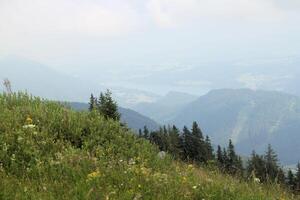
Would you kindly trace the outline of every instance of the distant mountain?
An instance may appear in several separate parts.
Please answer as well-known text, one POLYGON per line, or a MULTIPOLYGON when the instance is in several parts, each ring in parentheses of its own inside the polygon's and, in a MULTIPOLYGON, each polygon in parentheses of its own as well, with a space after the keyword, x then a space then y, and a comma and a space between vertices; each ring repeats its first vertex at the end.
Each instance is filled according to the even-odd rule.
POLYGON ((173 116, 185 106, 193 101, 197 99, 197 97, 193 95, 185 93, 177 92, 171 91, 173 92, 170 92, 166 95, 162 97, 157 99, 157 101, 150 103, 140 103, 133 107, 133 109, 162 123, 169 121, 173 116))
POLYGON ((159 95, 154 94, 144 91, 119 87, 112 87, 98 84, 90 80, 86 79, 85 80, 62 73, 55 70, 50 67, 34 61, 14 56, 10 56, 2 59, 0 59, 0 79, 1 83, 4 78, 8 78, 12 84, 12 89, 15 91, 27 91, 35 96, 39 96, 44 98, 62 101, 74 101, 83 102, 87 100, 92 92, 93 93, 98 96, 101 91, 105 91, 107 88, 113 91, 113 96, 121 106, 127 107, 135 105, 142 102, 151 102, 156 101, 159 95))
MULTIPOLYGON (((133 129, 133 130, 137 131, 140 129, 144 129, 142 128, 146 125, 150 130, 156 130, 159 128, 159 124, 157 123, 153 120, 137 112, 130 109, 119 107, 119 111, 121 115, 121 121, 127 124, 129 128, 133 129)), ((71 106, 70 107, 76 110, 88 110, 89 105, 86 103, 70 102, 72 103, 67 103, 71 106)))
MULTIPOLYGON (((50 99, 59 100, 72 100, 83 101, 87 99, 95 86, 79 80, 75 78, 65 75, 37 62, 25 59, 14 57, 7 57, 7 58, 0 60, 0 79, 7 78, 11 81, 13 90, 18 91, 20 90, 25 91, 25 90, 34 95, 39 96, 50 99)), ((99 85, 99 90, 104 90, 99 85)))
POLYGON ((169 122, 177 125, 181 127, 184 125, 191 125, 192 121, 197 121, 200 125, 205 133, 209 135, 216 144, 225 145, 230 138, 235 142, 238 151, 248 156, 254 149, 259 152, 263 152, 268 144, 271 143, 278 153, 281 161, 285 164, 293 164, 300 161, 300 98, 295 96, 289 95, 284 93, 268 91, 255 91, 248 89, 223 89, 212 91, 193 102, 188 105, 178 113, 169 122))

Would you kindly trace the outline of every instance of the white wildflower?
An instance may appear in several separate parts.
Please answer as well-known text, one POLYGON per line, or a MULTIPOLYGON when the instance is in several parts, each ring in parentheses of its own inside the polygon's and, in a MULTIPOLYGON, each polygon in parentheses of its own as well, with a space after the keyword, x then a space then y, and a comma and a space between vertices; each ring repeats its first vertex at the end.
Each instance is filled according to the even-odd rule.
POLYGON ((166 156, 166 152, 162 151, 161 150, 158 154, 158 156, 160 159, 164 159, 166 156))

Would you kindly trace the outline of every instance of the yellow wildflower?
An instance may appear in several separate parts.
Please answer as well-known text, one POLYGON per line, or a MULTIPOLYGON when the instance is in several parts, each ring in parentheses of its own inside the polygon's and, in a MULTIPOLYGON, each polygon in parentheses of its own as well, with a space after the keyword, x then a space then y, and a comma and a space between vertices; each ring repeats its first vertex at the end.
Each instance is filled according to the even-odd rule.
POLYGON ((188 169, 193 169, 194 166, 191 164, 189 164, 188 167, 188 169))
POLYGON ((26 124, 28 125, 33 123, 33 121, 31 117, 29 115, 26 119, 26 124))
POLYGON ((100 174, 99 170, 92 172, 91 173, 87 175, 87 179, 90 180, 92 180, 101 176, 101 172, 100 174))

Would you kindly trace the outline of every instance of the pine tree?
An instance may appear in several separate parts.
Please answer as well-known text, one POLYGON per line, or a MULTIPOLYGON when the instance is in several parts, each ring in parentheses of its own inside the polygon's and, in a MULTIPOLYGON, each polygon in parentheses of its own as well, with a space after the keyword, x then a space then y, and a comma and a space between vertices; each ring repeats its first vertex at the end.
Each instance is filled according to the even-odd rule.
POLYGON ((192 129, 192 135, 191 148, 190 156, 192 159, 193 160, 199 163, 205 162, 207 161, 206 157, 207 151, 204 139, 203 140, 203 135, 201 130, 196 122, 193 122, 192 129))
POLYGON ((224 149, 223 147, 222 156, 224 165, 223 163, 224 168, 223 166, 225 172, 228 172, 229 170, 229 165, 230 167, 229 163, 229 159, 228 154, 225 147, 224 149))
POLYGON ((269 144, 266 152, 264 157, 265 161, 266 177, 268 181, 274 181, 278 175, 279 169, 277 156, 275 152, 272 148, 270 144, 269 144))
POLYGON ((292 171, 290 169, 288 170, 287 179, 287 183, 288 187, 292 190, 294 190, 296 185, 296 180, 294 175, 292 171))
POLYGON ((236 174, 237 174, 241 177, 243 177, 244 173, 243 174, 244 171, 243 162, 241 157, 239 156, 237 156, 236 167, 237 169, 236 174))
POLYGON ((147 127, 148 126, 144 126, 144 130, 143 131, 144 137, 145 139, 149 139, 149 131, 147 127))
POLYGON ((189 129, 185 126, 184 126, 182 135, 183 147, 183 159, 187 161, 192 160, 193 160, 193 144, 192 135, 189 129))
POLYGON ((222 170, 224 170, 225 166, 225 163, 222 150, 220 145, 218 145, 217 149, 217 153, 216 157, 217 155, 217 160, 219 168, 222 170))
POLYGON ((89 107, 89 111, 91 111, 95 109, 96 107, 95 102, 95 98, 92 93, 90 97, 89 107))
POLYGON ((143 130, 139 129, 139 138, 142 138, 143 134, 142 136, 142 131, 143 130))
POLYGON ((280 185, 284 185, 286 181, 286 178, 284 172, 282 168, 279 168, 278 171, 276 179, 277 179, 277 183, 282 184, 280 185))
POLYGON ((205 159, 206 161, 213 160, 214 158, 213 148, 211 144, 211 140, 210 140, 209 136, 206 136, 205 143, 206 150, 205 159))
POLYGON ((234 146, 231 139, 230 138, 228 147, 227 151, 228 157, 227 169, 230 174, 234 174, 238 171, 238 167, 239 163, 238 162, 238 158, 236 154, 234 146))
POLYGON ((99 98, 98 105, 98 109, 101 114, 107 119, 113 119, 119 121, 120 119, 120 113, 118 112, 118 108, 117 104, 112 98, 112 94, 108 89, 105 94, 101 93, 99 98))
POLYGON ((296 188, 295 188, 297 192, 300 192, 300 163, 298 163, 297 166, 297 170, 295 180, 295 184, 296 188))
POLYGON ((203 139, 203 134, 197 123, 197 122, 194 121, 192 125, 192 134, 198 138, 203 139))
POLYGON ((174 157, 179 158, 180 158, 180 157, 182 153, 180 147, 181 149, 180 138, 179 131, 176 126, 173 125, 172 130, 170 127, 169 132, 169 140, 170 142, 169 151, 174 157))

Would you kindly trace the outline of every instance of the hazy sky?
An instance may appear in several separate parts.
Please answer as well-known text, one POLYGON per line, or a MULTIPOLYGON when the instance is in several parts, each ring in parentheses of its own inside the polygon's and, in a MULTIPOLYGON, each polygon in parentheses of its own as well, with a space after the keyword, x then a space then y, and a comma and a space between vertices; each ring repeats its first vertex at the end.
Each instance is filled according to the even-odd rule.
POLYGON ((96 82, 114 85, 151 90, 158 93, 170 90, 179 90, 197 93, 216 87, 233 79, 245 86, 255 88, 258 83, 266 81, 280 81, 291 78, 293 73, 285 73, 281 71, 276 74, 258 68, 266 67, 262 63, 269 62, 268 68, 274 63, 272 70, 276 70, 283 67, 280 63, 288 58, 298 56, 300 51, 300 0, 139 0, 0 0, 0 57, 15 55, 38 61, 61 71, 85 78, 92 77, 96 82), (253 63, 254 68, 240 69, 253 63), (213 85, 217 81, 219 85, 213 85))

